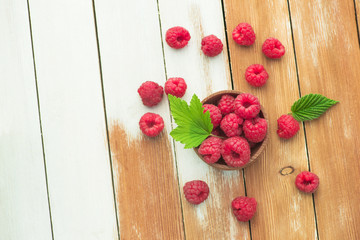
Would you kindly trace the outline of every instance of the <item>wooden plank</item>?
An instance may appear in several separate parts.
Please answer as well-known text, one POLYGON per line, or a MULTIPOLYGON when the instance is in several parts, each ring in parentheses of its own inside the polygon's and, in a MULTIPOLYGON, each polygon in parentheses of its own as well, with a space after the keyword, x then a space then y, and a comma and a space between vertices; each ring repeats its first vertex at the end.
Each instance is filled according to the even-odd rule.
POLYGON ((46 180, 41 138, 40 124, 39 120, 36 89, 31 44, 28 13, 26 1, 10 0, 0 0, 0 30, 2 34, 0 41, 0 79, 1 84, 0 91, 0 160, 0 239, 33 240, 50 240, 52 236, 46 185, 46 180))
MULTIPOLYGON (((166 68, 168 77, 183 77, 189 86, 183 99, 189 101, 195 92, 201 99, 214 92, 226 89, 231 89, 231 84, 222 11, 221 1, 192 1, 188 0, 182 1, 172 1, 160 0, 159 4, 165 55, 166 68), (167 29, 180 25, 189 30, 191 39, 186 47, 180 50, 171 49, 165 42, 165 34, 167 29), (214 34, 220 38, 224 44, 225 51, 217 57, 211 58, 204 56, 201 50, 201 40, 204 36, 214 34)), ((181 189, 187 181, 198 179, 203 180, 208 183, 210 190, 209 198, 202 205, 194 206, 186 201, 181 190, 186 238, 191 239, 250 239, 248 223, 238 223, 232 214, 230 206, 233 198, 244 194, 243 176, 241 171, 224 172, 213 168, 202 162, 192 149, 185 150, 183 145, 177 142, 175 146, 180 184, 181 189)))
POLYGON ((360 239, 360 207, 359 203, 360 189, 359 179, 360 171, 359 155, 360 141, 358 137, 360 133, 360 125, 356 122, 360 117, 360 84, 358 80, 360 76, 360 55, 358 38, 354 13, 354 4, 353 0, 335 1, 324 1, 320 0, 307 3, 299 1, 290 1, 291 13, 294 29, 294 36, 297 58, 301 90, 302 94, 319 93, 333 99, 339 100, 340 104, 336 105, 320 118, 306 123, 306 129, 311 170, 319 176, 321 184, 318 191, 314 194, 318 224, 320 239, 360 239))
POLYGON ((106 133, 103 103, 92 2, 83 0, 78 1, 66 0, 60 1, 30 0, 29 2, 33 34, 41 116, 43 131, 45 155, 47 163, 49 189, 55 239, 118 239, 118 235, 111 176, 109 154, 106 142, 106 133))
POLYGON ((225 9, 234 86, 238 90, 255 94, 259 99, 268 114, 269 120, 270 141, 264 153, 257 162, 245 170, 246 186, 248 195, 256 198, 258 202, 258 209, 257 213, 251 222, 252 239, 316 239, 316 232, 312 196, 300 193, 294 185, 295 177, 300 171, 308 170, 308 163, 306 153, 303 129, 301 128, 299 132, 293 139, 285 141, 280 139, 276 134, 277 120, 281 115, 290 112, 291 105, 299 96, 290 25, 287 2, 282 0, 274 1, 247 1, 225 0, 225 9), (254 46, 246 47, 237 45, 232 38, 232 31, 240 22, 247 22, 252 25, 256 34, 256 40, 254 46), (251 87, 245 80, 245 71, 248 66, 255 63, 262 64, 269 74, 269 79, 265 86, 258 88, 251 87), (262 44, 269 37, 278 38, 286 48, 286 54, 279 60, 267 59, 261 51, 262 44), (294 173, 285 176, 281 175, 279 171, 286 166, 291 166, 295 169, 294 173))
POLYGON ((160 104, 152 108, 145 107, 140 100, 137 90, 144 81, 154 81, 163 86, 166 79, 165 75, 158 14, 156 1, 141 0, 135 1, 100 0, 95 2, 102 67, 107 115, 110 133, 110 144, 112 155, 121 239, 183 239, 184 237, 179 191, 173 149, 169 133, 171 129, 171 124, 168 103, 165 97, 160 104), (163 117, 165 124, 165 129, 161 135, 153 139, 143 136, 139 128, 139 120, 145 112, 155 112, 163 117))

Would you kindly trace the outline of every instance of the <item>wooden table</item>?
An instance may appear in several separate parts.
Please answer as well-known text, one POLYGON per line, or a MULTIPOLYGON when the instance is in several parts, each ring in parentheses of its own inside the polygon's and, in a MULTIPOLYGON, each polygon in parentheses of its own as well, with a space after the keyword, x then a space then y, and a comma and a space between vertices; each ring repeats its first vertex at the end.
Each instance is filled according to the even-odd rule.
POLYGON ((0 0, 0 240, 43 240, 174 239, 308 239, 337 240, 360 239, 360 123, 360 55, 358 27, 360 0, 256 0, 252 1, 230 0, 140 0, 136 1, 104 0, 0 0), (265 151, 256 163, 242 171, 219 171, 203 163, 192 150, 186 150, 168 135, 173 126, 166 97, 157 107, 149 108, 142 105, 136 89, 147 79, 163 85, 168 77, 184 77, 189 86, 184 99, 188 101, 194 92, 201 98, 219 90, 235 89, 256 94, 269 114, 270 141, 265 151), (281 114, 288 113, 293 102, 307 93, 319 93, 340 102, 320 118, 302 125, 299 133, 292 140, 284 141, 276 135, 277 119, 281 114), (231 199, 241 195, 255 197, 258 203, 257 215, 248 223, 238 223, 230 210, 231 199), (193 206, 184 199, 182 188, 186 181, 200 179, 208 182, 211 192, 209 198, 201 205, 193 206), (150 139, 141 134, 138 125, 139 118, 148 111, 160 114, 165 120, 165 129, 159 137, 150 139), (188 46, 181 50, 170 49, 164 40, 165 30, 178 24, 190 30, 191 38, 188 46), (300 193, 294 186, 295 175, 309 169, 320 177, 320 187, 314 195, 300 193), (230 35, 239 22, 250 22, 258 36, 252 47, 237 46, 230 35), (245 68, 254 63, 263 64, 271 76, 263 88, 252 88, 244 79, 245 68), (261 45, 267 37, 277 37, 286 46, 286 53, 281 60, 269 60, 261 53, 261 45), (202 37, 213 33, 224 42, 224 52, 215 58, 205 57, 200 50, 202 37), (296 169, 292 174, 282 175, 278 172, 287 165, 296 169))

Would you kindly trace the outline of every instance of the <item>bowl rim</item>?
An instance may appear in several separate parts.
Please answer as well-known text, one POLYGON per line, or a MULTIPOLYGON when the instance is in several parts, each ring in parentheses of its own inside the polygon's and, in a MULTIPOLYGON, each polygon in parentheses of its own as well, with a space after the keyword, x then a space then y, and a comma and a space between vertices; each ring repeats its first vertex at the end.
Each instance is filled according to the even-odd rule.
MULTIPOLYGON (((207 164, 215 168, 223 170, 239 170, 243 169, 247 167, 256 161, 260 155, 264 152, 266 146, 267 146, 269 139, 269 125, 268 118, 267 114, 262 105, 260 105, 261 109, 260 110, 261 112, 268 124, 266 135, 260 146, 256 151, 255 153, 251 155, 249 162, 244 165, 240 167, 232 167, 224 164, 216 163, 207 163, 203 158, 198 152, 199 147, 193 148, 195 152, 200 158, 203 161, 207 164)), ((211 94, 204 98, 200 103, 204 104, 213 98, 218 96, 221 95, 227 94, 232 95, 239 95, 244 93, 238 90, 221 90, 223 91, 218 91, 211 94)))

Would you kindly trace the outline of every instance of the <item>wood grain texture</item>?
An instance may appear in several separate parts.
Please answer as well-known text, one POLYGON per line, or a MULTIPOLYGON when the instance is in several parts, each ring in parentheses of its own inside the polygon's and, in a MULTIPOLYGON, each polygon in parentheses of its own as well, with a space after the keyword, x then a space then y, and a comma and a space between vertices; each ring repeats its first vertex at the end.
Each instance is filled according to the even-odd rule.
POLYGON ((43 131, 45 155, 48 173, 49 193, 53 220, 54 238, 58 240, 81 239, 118 239, 118 235, 110 166, 109 154, 106 142, 106 133, 104 113, 93 11, 91 1, 85 0, 74 1, 70 0, 57 1, 35 0, 29 0, 35 55, 41 116, 43 131))
POLYGON ((28 14, 26 1, 10 0, 0 0, 0 30, 2 34, 0 38, 0 117, 0 239, 19 240, 48 240, 52 238, 46 186, 45 172, 41 136, 33 62, 28 14))
MULTIPOLYGON (((167 77, 183 77, 187 83, 187 91, 183 99, 189 101, 194 93, 201 99, 214 92, 226 89, 231 89, 231 82, 228 61, 227 51, 224 51, 219 55, 213 58, 206 57, 201 50, 201 40, 205 36, 213 34, 220 38, 224 44, 224 49, 226 50, 226 42, 221 4, 221 1, 193 1, 189 0, 181 1, 175 1, 159 0, 159 5, 167 73, 167 77), (168 28, 181 25, 190 31, 191 39, 185 48, 178 50, 170 48, 165 41, 165 35, 168 28)), ((244 194, 243 176, 241 171, 223 171, 210 167, 199 158, 192 149, 185 149, 183 144, 176 142, 175 147, 180 185, 181 189, 186 182, 199 179, 208 183, 210 190, 210 195, 205 202, 197 206, 187 203, 181 190, 181 197, 183 205, 183 209, 186 239, 250 239, 248 223, 241 223, 237 222, 231 211, 231 201, 236 197, 244 194)))
POLYGON ((167 98, 164 96, 162 100, 157 106, 150 108, 143 105, 137 91, 141 84, 146 81, 154 81, 163 86, 166 81, 157 6, 156 1, 142 0, 138 1, 96 0, 95 5, 98 29, 107 117, 109 126, 110 139, 116 195, 120 228, 121 239, 184 239, 183 222, 174 154, 169 133, 171 129, 171 122, 167 98), (139 119, 147 112, 153 112, 163 116, 165 127, 161 135, 155 138, 149 138, 142 134, 139 128, 139 119))
POLYGON ((292 139, 285 141, 280 139, 276 134, 277 126, 277 120, 281 115, 290 112, 291 105, 299 96, 297 79, 287 2, 282 0, 274 1, 247 1, 225 0, 225 9, 234 88, 243 92, 249 92, 258 96, 261 103, 267 111, 269 119, 269 130, 270 136, 269 143, 264 153, 257 162, 245 169, 246 186, 248 196, 255 197, 258 203, 257 213, 251 221, 252 239, 316 239, 316 230, 312 196, 300 193, 296 188, 294 183, 296 175, 304 170, 308 170, 308 166, 303 129, 292 139), (240 22, 247 22, 252 25, 256 34, 255 44, 249 47, 238 46, 232 38, 232 31, 240 22), (262 64, 269 74, 269 78, 265 86, 258 88, 251 87, 245 80, 245 69, 252 64, 262 64), (280 60, 267 59, 261 51, 262 44, 269 37, 276 37, 282 42, 286 49, 285 55, 280 60), (294 173, 283 176, 278 171, 289 165, 295 169, 294 173))
POLYGON ((340 102, 317 120, 306 122, 306 129, 311 170, 319 176, 321 184, 318 191, 314 194, 320 239, 360 239, 360 183, 359 179, 360 171, 359 156, 360 142, 359 138, 360 126, 357 122, 360 117, 360 85, 359 81, 360 75, 360 55, 356 24, 354 17, 354 4, 353 0, 339 1, 320 1, 306 3, 299 1, 290 1, 291 12, 294 29, 294 36, 297 58, 301 90, 302 94, 319 93, 340 102))

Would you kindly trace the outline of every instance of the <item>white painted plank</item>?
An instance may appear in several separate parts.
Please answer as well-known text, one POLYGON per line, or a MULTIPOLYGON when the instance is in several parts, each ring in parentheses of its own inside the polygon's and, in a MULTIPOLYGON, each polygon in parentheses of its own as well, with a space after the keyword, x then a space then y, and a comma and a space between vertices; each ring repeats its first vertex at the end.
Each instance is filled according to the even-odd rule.
POLYGON ((45 170, 43 157, 36 91, 31 44, 27 5, 26 1, 16 0, 0 0, 0 30, 1 34, 0 41, 0 108, 0 239, 7 240, 50 240, 52 237, 48 202, 47 196, 45 170))
POLYGON ((49 192, 53 220, 54 238, 59 240, 98 239, 105 240, 118 238, 112 185, 110 164, 107 146, 103 104, 92 2, 88 0, 64 0, 60 1, 30 0, 29 2, 32 25, 42 124, 43 129, 45 156, 47 161, 49 192))
MULTIPOLYGON (((211 1, 203 0, 197 1, 189 0, 175 1, 159 0, 159 4, 165 55, 166 68, 168 77, 183 77, 188 85, 187 93, 183 98, 189 102, 194 93, 201 99, 214 92, 226 89, 231 89, 231 83, 222 10, 221 0, 211 1), (170 48, 165 41, 166 30, 175 26, 183 26, 190 32, 191 38, 188 44, 185 48, 178 50, 170 48), (212 58, 206 57, 201 50, 201 38, 211 34, 216 35, 224 43, 224 51, 219 55, 212 58)), ((232 199, 240 194, 244 187, 241 171, 224 172, 215 169, 202 162, 192 149, 184 149, 184 145, 176 142, 175 146, 180 183, 180 188, 188 181, 199 179, 208 183, 211 192, 206 203, 195 208, 183 199, 185 230, 187 238, 235 239, 240 237, 245 240, 249 235, 247 226, 240 227, 229 210, 232 199)))

